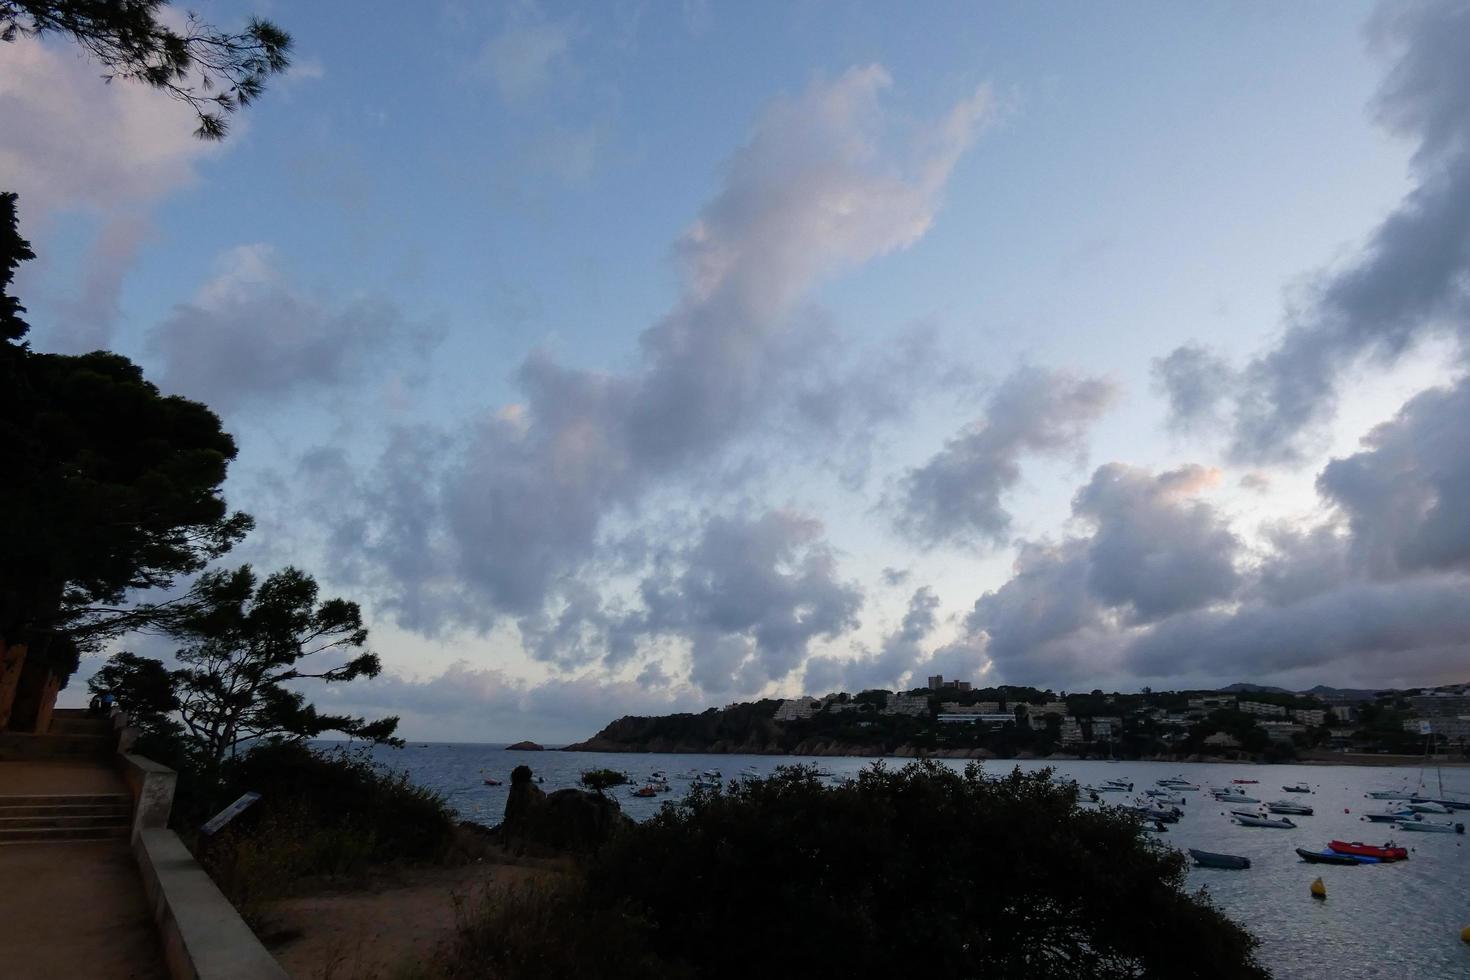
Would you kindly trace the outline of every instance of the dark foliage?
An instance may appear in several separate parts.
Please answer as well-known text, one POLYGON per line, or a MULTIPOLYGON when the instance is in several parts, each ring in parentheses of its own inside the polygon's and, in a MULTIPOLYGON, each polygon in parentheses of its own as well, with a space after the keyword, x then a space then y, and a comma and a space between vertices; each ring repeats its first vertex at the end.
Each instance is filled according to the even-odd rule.
POLYGON ((1266 978, 1252 957, 1256 941, 1199 895, 1186 894, 1183 856, 1148 839, 1126 814, 1080 810, 1071 791, 1050 783, 1048 773, 987 778, 974 766, 963 774, 928 762, 894 771, 874 766, 848 787, 825 788, 808 769, 785 769, 769 780, 741 781, 726 792, 699 792, 618 836, 589 862, 585 878, 519 908, 507 908, 470 928, 445 969, 452 976, 624 978, 649 975, 744 979, 769 973, 775 963, 838 977, 1266 978))
POLYGON ((628 777, 619 771, 608 769, 589 770, 582 773, 580 779, 581 784, 589 789, 599 792, 612 787, 628 783, 628 777))
POLYGON ((24 344, 23 309, 7 291, 15 265, 32 256, 16 228, 14 195, 0 197, 0 384, 0 448, 7 478, 0 482, 0 533, 6 559, 0 567, 0 638, 30 643, 32 654, 44 661, 53 637, 68 637, 74 646, 57 651, 58 664, 66 668, 78 651, 125 630, 159 624, 188 605, 188 595, 155 605, 133 603, 134 591, 165 588, 223 554, 244 536, 252 524, 246 514, 230 514, 219 492, 237 448, 212 411, 197 402, 162 395, 127 358, 106 351, 73 356, 35 353, 24 344))
POLYGON ((118 78, 142 82, 188 104, 200 119, 196 135, 208 139, 221 139, 227 131, 226 116, 258 98, 269 76, 284 71, 289 65, 290 36, 269 21, 252 17, 244 31, 224 32, 188 14, 182 30, 175 30, 159 18, 169 0, 0 0, 0 41, 13 41, 19 35, 61 34, 81 45, 104 69, 104 80, 118 78))

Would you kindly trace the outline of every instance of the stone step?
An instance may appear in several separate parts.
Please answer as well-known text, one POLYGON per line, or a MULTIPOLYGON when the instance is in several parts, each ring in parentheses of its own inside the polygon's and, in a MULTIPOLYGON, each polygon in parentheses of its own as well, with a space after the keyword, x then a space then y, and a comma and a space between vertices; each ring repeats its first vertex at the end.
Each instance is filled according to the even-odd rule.
POLYGON ((48 814, 17 816, 0 816, 0 832, 13 829, 54 828, 74 828, 78 829, 125 826, 130 825, 129 814, 121 813, 94 815, 48 814))
POLYGON ((0 845, 65 841, 94 840, 125 838, 131 833, 129 825, 124 824, 116 826, 75 828, 71 827, 63 828, 32 828, 0 829, 0 845))
POLYGON ((98 794, 32 794, 0 795, 0 812, 12 807, 100 806, 119 806, 132 807, 132 797, 126 793, 98 794))
POLYGON ((113 736, 65 734, 46 735, 12 732, 0 732, 0 761, 22 761, 68 759, 107 759, 115 752, 116 740, 113 736))
POLYGON ((92 735, 106 737, 112 734, 114 728, 110 719, 95 717, 52 717, 47 735, 92 735))
POLYGON ((131 812, 130 802, 121 802, 101 804, 7 804, 0 801, 0 819, 19 817, 46 816, 128 816, 131 812))

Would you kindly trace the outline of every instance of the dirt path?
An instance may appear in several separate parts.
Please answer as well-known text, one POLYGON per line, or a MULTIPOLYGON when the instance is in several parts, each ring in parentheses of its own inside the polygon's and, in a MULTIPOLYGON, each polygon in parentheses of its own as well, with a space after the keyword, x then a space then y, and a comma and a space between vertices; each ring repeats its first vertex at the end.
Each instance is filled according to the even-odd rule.
POLYGON ((549 872, 537 867, 484 862, 458 867, 417 870, 360 888, 325 891, 278 901, 270 907, 271 926, 265 937, 267 946, 294 980, 393 980, 401 976, 416 976, 427 967, 434 953, 455 931, 457 906, 463 902, 469 909, 490 893, 549 872))

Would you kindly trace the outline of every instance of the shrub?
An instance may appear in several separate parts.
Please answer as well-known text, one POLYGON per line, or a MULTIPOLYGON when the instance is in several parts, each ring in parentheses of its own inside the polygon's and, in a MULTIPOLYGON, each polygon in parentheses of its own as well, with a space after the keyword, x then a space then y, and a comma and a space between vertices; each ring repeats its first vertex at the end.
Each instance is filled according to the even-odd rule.
POLYGON ((599 792, 612 787, 625 784, 629 781, 626 775, 618 771, 609 769, 598 769, 582 772, 580 780, 582 785, 589 789, 599 792))
POLYGON ((849 786, 825 788, 808 768, 787 768, 766 780, 740 781, 727 792, 698 792, 621 834, 587 863, 583 877, 560 893, 537 896, 529 906, 501 908, 470 927, 444 969, 449 976, 487 975, 522 980, 558 975, 598 978, 686 975, 730 980, 769 973, 773 964, 800 965, 825 977, 1266 978, 1254 959, 1255 939, 1220 913, 1204 895, 1187 894, 1183 856, 1143 835, 1136 819, 1117 812, 1081 810, 1071 790, 1052 784, 1047 773, 985 777, 976 765, 960 773, 933 763, 916 763, 897 771, 874 765, 849 786), (574 935, 580 954, 556 949, 574 935))

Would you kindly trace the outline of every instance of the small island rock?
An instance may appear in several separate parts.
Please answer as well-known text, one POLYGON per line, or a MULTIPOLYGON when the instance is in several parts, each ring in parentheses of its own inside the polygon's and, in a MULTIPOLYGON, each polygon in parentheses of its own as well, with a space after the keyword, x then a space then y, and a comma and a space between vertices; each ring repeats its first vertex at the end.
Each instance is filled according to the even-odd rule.
POLYGON ((515 743, 507 746, 505 750, 528 751, 544 751, 544 746, 528 740, 515 743))

